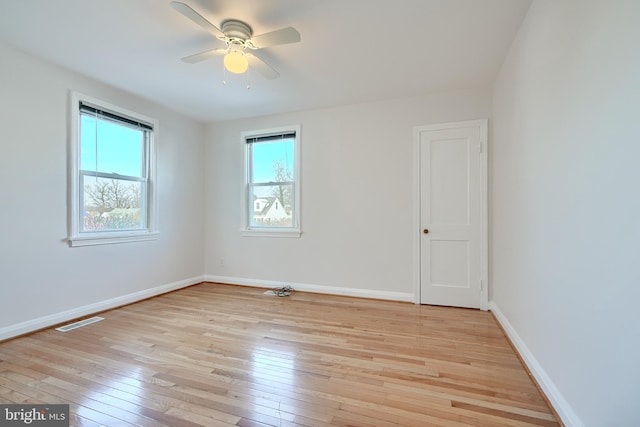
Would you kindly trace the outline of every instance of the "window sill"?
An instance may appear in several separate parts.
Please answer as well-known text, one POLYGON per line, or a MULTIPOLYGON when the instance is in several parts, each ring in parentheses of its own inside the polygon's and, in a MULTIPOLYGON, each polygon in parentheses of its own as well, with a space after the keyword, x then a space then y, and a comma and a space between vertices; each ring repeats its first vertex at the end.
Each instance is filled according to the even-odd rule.
POLYGON ((75 247, 99 245, 114 244, 135 242, 144 241, 156 240, 160 237, 158 232, 145 232, 137 233, 107 233, 107 235, 97 234, 92 234, 72 236, 68 240, 70 247, 75 247))
POLYGON ((252 229, 241 229, 241 235, 245 237, 266 237, 289 238, 299 238, 301 235, 301 230, 297 229, 271 229, 256 228, 252 229))

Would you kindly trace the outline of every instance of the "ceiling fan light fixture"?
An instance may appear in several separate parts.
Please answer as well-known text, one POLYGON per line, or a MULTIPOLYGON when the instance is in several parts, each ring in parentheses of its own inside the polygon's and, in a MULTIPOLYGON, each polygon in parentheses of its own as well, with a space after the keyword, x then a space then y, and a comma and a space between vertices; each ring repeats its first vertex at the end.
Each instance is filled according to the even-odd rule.
POLYGON ((229 72, 237 74, 241 74, 247 71, 248 67, 248 61, 246 57, 243 53, 236 51, 231 51, 224 56, 224 66, 229 72))

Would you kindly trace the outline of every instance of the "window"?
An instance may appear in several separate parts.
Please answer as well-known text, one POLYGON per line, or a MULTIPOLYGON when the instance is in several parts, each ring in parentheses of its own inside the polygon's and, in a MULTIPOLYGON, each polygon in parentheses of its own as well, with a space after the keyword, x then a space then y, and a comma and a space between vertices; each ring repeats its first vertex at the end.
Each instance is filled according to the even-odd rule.
POLYGON ((300 224, 300 176, 299 151, 300 130, 299 125, 280 129, 274 129, 243 133, 243 140, 245 147, 245 194, 243 200, 244 227, 245 235, 288 237, 299 237, 301 233, 300 224))
POLYGON ((70 246, 78 246, 146 240, 157 237, 155 218, 154 140, 157 129, 157 121, 77 93, 71 94, 72 147, 71 177, 70 246))

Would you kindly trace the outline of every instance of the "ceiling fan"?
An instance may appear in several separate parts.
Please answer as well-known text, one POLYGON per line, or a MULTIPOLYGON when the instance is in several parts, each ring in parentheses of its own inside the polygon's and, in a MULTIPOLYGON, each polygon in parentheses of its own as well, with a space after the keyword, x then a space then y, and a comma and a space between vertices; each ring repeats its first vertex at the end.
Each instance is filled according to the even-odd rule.
POLYGON ((219 29, 213 24, 185 3, 177 1, 172 1, 171 6, 183 15, 226 44, 226 47, 208 50, 181 58, 185 63, 197 63, 218 56, 224 55, 224 65, 227 70, 233 73, 240 74, 244 73, 249 65, 268 79, 276 79, 280 73, 252 52, 260 49, 284 44, 295 43, 301 40, 299 32, 292 26, 255 36, 251 27, 243 21, 232 19, 228 19, 222 22, 219 29))

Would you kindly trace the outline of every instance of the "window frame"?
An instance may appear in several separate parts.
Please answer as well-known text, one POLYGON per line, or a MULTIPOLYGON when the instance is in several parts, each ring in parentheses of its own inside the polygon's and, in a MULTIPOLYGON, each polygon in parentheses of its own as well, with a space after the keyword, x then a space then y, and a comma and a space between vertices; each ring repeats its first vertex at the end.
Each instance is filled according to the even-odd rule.
POLYGON ((86 95, 70 90, 70 133, 69 192, 68 226, 69 230, 68 242, 71 247, 110 244, 155 240, 159 235, 157 224, 157 191, 155 146, 158 140, 159 124, 157 120, 86 95), (138 229, 95 231, 83 231, 81 221, 83 220, 84 178, 87 174, 81 170, 81 105, 85 105, 126 120, 140 122, 152 128, 149 133, 142 153, 147 171, 146 179, 121 175, 114 173, 95 172, 90 175, 100 178, 113 178, 121 180, 143 183, 141 209, 146 208, 145 228, 138 229))
POLYGON ((241 132, 241 139, 244 161, 244 170, 242 188, 242 207, 241 205, 242 218, 241 235, 251 237, 300 237, 302 233, 301 222, 301 152, 300 148, 301 144, 301 129, 300 125, 291 125, 281 127, 241 132), (293 193, 294 197, 293 210, 293 217, 294 225, 290 227, 260 226, 251 225, 250 216, 252 209, 250 208, 251 200, 250 186, 252 159, 250 156, 250 144, 247 140, 252 138, 295 133, 293 158, 294 164, 294 170, 293 193))

